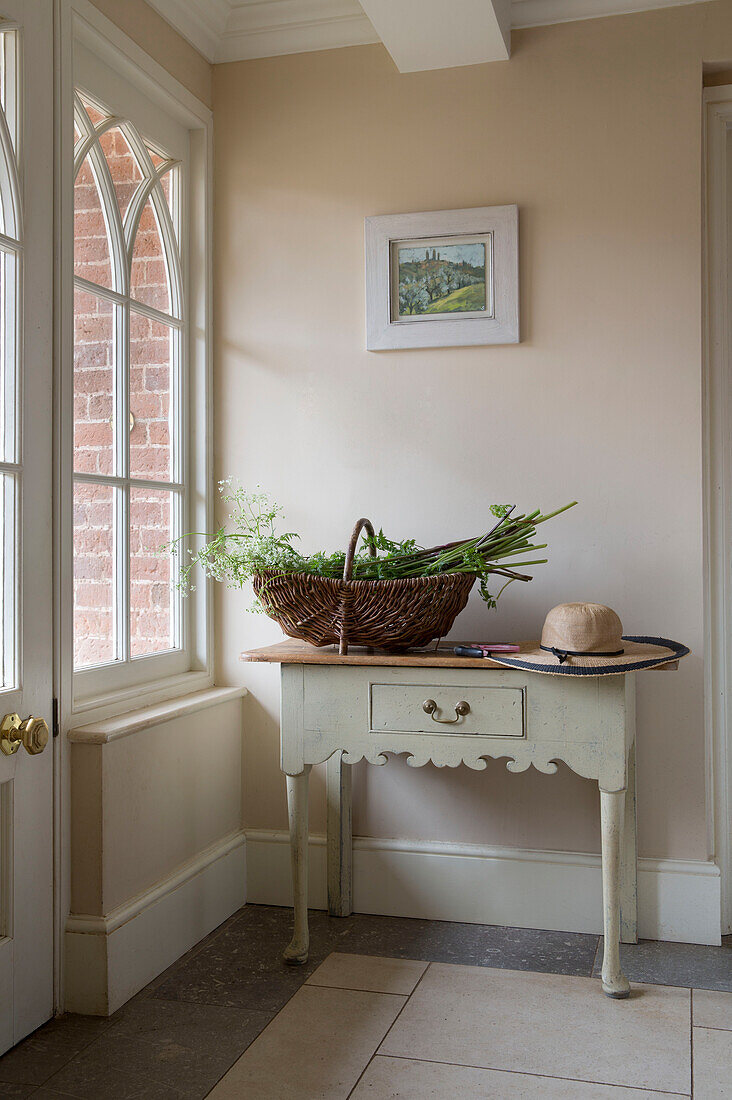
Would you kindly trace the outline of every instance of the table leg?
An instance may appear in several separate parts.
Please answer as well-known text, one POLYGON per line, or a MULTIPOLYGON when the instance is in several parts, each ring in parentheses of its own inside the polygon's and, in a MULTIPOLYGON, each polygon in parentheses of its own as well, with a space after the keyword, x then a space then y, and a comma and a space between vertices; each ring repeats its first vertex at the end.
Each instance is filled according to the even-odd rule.
POLYGON ((351 766, 343 763, 343 753, 339 751, 329 758, 326 765, 327 820, 327 858, 328 908, 331 916, 346 917, 352 913, 352 839, 351 766))
POLYGON ((625 792, 607 792, 600 789, 601 815, 602 866, 604 930, 604 953, 602 969, 602 988, 607 996, 618 999, 628 997, 630 989, 629 982, 622 972, 620 960, 620 872, 625 792))
POLYGON ((309 946, 308 915, 308 796, 311 765, 305 765, 303 772, 297 775, 287 775, 287 787, 294 910, 294 929, 292 939, 284 953, 284 961, 292 966, 307 963, 309 946))
POLYGON ((625 802, 621 870, 621 942, 626 943, 637 943, 637 853, 635 745, 633 744, 629 752, 627 768, 627 786, 625 794, 625 802))

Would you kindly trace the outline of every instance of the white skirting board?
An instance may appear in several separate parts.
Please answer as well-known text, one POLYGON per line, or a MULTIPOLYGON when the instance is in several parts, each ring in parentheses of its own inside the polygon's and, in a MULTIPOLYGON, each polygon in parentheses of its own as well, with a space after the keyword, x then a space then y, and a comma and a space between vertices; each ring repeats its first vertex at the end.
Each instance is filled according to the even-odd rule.
POLYGON ((244 833, 237 832, 219 841, 152 888, 104 917, 71 915, 67 921, 65 937, 66 975, 64 1009, 68 1011, 94 1015, 109 1015, 243 905, 246 899, 246 850, 244 833))
MULTIPOLYGON (((353 870, 353 906, 355 912, 590 933, 602 932, 600 857, 595 855, 354 837, 353 870)), ((718 945, 721 941, 721 884, 719 868, 713 862, 639 859, 639 938, 718 945)), ((247 900, 251 903, 291 905, 289 842, 286 832, 247 831, 247 900)), ((325 837, 311 835, 309 904, 314 908, 327 908, 325 837)))

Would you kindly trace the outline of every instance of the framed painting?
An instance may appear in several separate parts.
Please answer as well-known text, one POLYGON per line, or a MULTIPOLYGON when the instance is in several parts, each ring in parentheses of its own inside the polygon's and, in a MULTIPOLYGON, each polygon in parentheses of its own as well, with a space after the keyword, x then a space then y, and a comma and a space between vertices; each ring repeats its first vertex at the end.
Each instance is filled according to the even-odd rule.
POLYGON ((519 337, 518 288, 518 207, 511 205, 460 210, 368 217, 365 221, 367 350, 376 350, 518 343, 519 337))

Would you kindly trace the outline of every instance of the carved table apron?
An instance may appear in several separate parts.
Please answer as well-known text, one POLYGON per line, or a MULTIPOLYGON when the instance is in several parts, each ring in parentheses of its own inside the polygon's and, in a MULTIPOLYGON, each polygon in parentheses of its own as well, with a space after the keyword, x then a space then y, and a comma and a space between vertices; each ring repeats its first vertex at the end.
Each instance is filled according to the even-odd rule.
POLYGON ((487 758, 505 759, 508 772, 521 772, 532 766, 547 774, 556 773, 559 760, 585 778, 597 780, 600 792, 604 951, 601 988, 611 997, 627 997, 630 986, 620 967, 619 942, 637 942, 637 877, 635 781, 635 674, 594 677, 551 676, 501 668, 481 659, 467 660, 442 654, 397 656, 356 654, 341 659, 333 651, 306 653, 312 648, 290 642, 242 655, 247 660, 281 661, 281 770, 286 774, 294 893, 294 934, 284 959, 294 965, 307 961, 309 944, 307 905, 308 873, 308 788, 311 766, 327 761, 327 848, 329 912, 342 917, 351 913, 351 828, 350 765, 364 759, 373 764, 387 763, 386 753, 407 754, 408 765, 466 766, 484 771, 487 758))

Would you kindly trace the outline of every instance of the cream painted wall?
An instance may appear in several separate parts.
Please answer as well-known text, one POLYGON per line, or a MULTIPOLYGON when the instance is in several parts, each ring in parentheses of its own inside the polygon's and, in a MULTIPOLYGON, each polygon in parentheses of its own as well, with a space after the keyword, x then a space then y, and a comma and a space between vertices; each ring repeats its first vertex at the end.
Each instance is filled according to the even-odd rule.
POLYGON ((205 104, 210 107, 212 102, 212 66, 204 57, 144 0, 90 0, 96 7, 205 104))
MULTIPOLYGON (((286 508, 288 529, 302 532, 306 549, 344 547, 355 518, 367 514, 390 534, 430 543, 483 529, 491 501, 548 510, 576 497, 581 506, 548 528, 550 561, 528 586, 513 585, 495 613, 473 600, 454 630, 458 638, 536 637, 547 609, 559 601, 590 598, 616 607, 628 633, 660 633, 688 642, 694 651, 677 674, 646 673, 638 678, 640 852, 653 857, 707 857, 703 708, 701 432, 701 64, 732 59, 732 5, 714 3, 515 32, 511 62, 400 76, 381 45, 217 66, 214 73, 216 294, 215 435, 217 473, 264 485, 286 508), (516 202, 520 207, 522 343, 518 346, 374 353, 364 351, 363 220, 366 215, 516 202)), ((509 775, 497 761, 485 772, 412 770, 397 761, 382 769, 356 769, 355 830, 361 834, 598 851, 596 788, 561 768, 559 776, 509 775)), ((278 681, 276 668, 238 663, 240 650, 279 638, 270 620, 248 614, 249 595, 225 590, 217 598, 219 682, 245 683, 244 818, 251 828, 286 827, 284 785, 278 771, 278 681)), ((314 778, 310 827, 323 831, 323 773, 314 778)))

